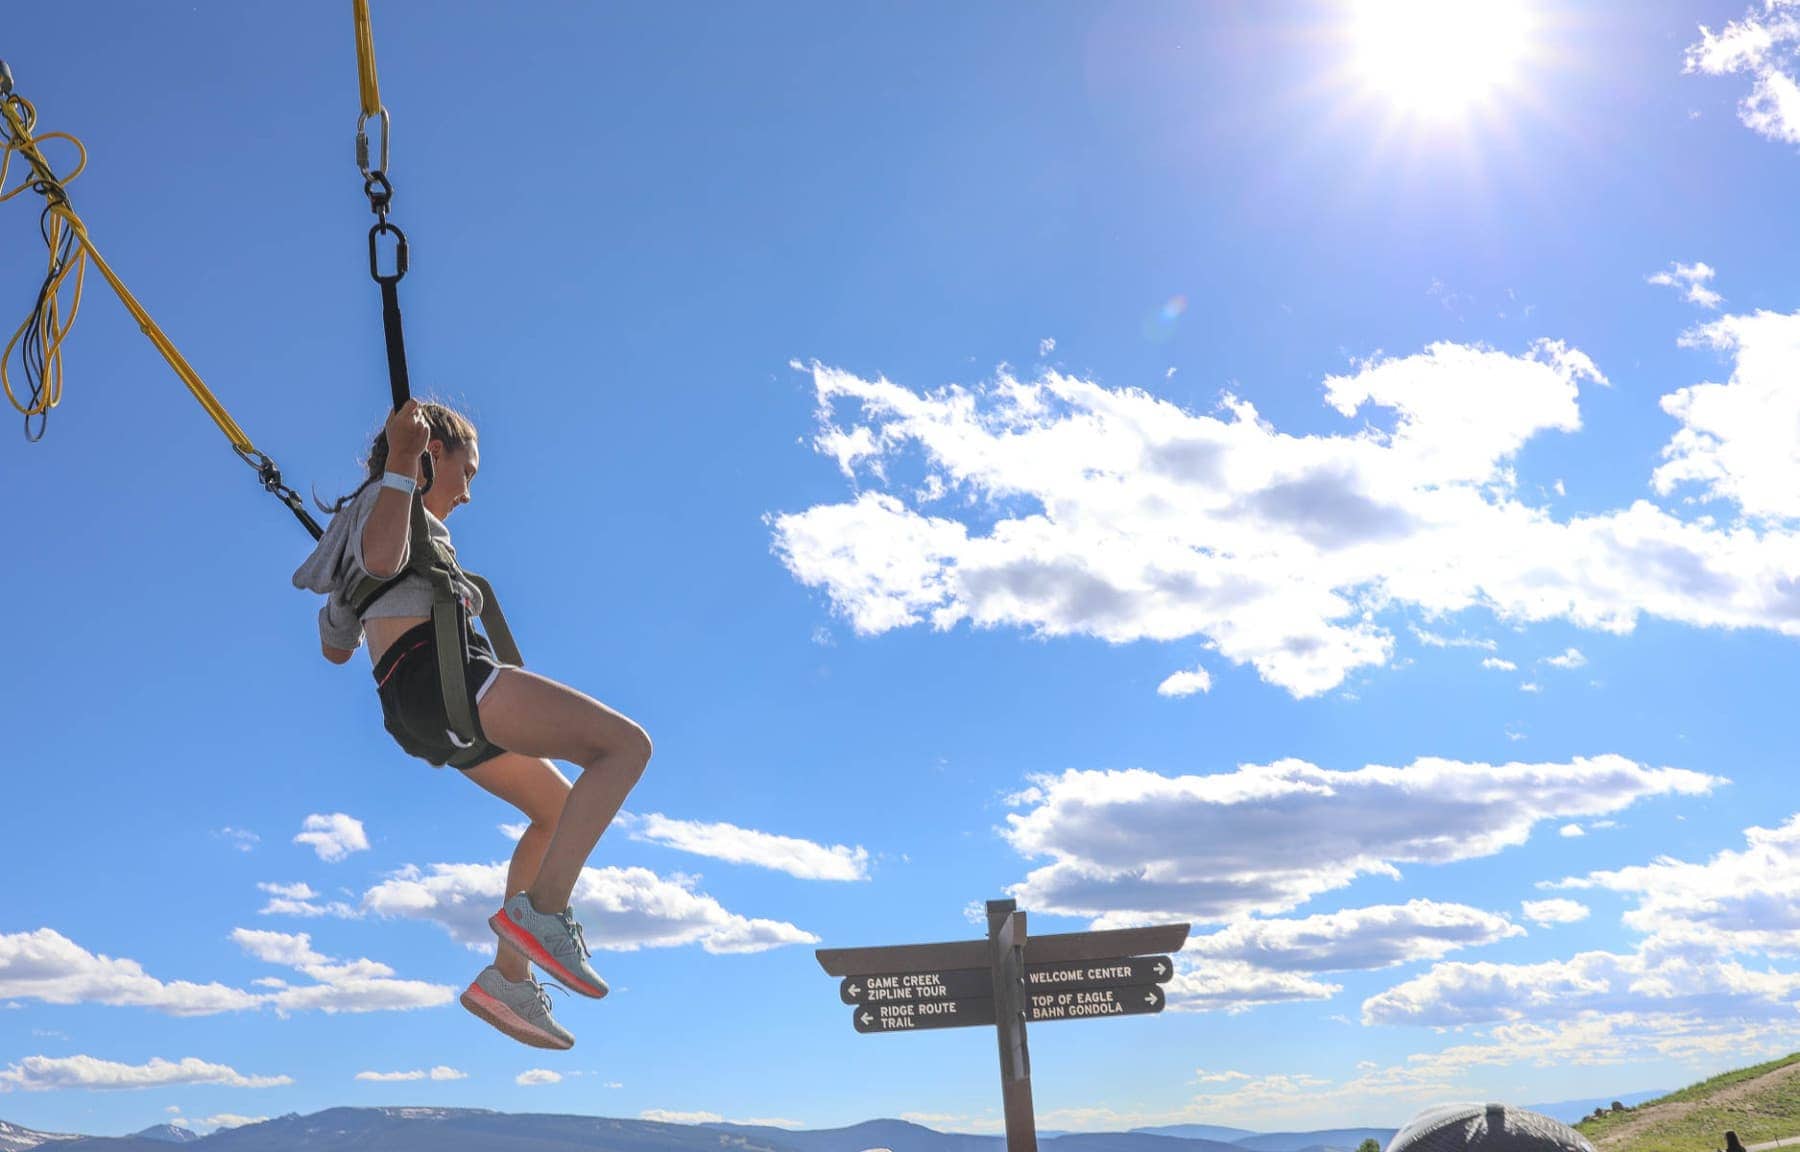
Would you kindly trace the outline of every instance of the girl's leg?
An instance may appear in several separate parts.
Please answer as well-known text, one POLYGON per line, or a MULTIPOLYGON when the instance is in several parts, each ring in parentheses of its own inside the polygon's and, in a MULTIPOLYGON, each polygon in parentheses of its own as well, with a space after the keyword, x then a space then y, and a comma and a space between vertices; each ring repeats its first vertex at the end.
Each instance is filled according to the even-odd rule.
MULTIPOLYGON (((550 761, 508 752, 463 773, 481 787, 516 807, 530 820, 513 853, 502 899, 528 889, 538 872, 570 790, 569 782, 550 761)), ((526 978, 530 962, 518 951, 498 946, 495 964, 507 979, 517 982, 526 978)))
POLYGON ((544 913, 566 910, 580 871, 597 842, 644 771, 653 750, 649 738, 639 726, 589 696, 520 668, 503 669, 478 706, 480 723, 488 739, 520 757, 568 760, 583 771, 568 793, 537 872, 527 889, 533 906, 544 913))

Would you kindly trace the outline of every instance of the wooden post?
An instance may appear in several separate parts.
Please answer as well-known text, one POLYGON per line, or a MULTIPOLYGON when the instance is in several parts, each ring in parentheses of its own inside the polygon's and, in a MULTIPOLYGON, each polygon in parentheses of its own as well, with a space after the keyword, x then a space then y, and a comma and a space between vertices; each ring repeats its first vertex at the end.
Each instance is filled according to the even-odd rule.
POLYGON ((1024 983, 1024 957, 1027 934, 1026 914, 1016 910, 1015 900, 987 902, 994 988, 994 1002, 999 1046, 1007 1152, 1038 1152, 1026 1032, 1027 1005, 1024 983))

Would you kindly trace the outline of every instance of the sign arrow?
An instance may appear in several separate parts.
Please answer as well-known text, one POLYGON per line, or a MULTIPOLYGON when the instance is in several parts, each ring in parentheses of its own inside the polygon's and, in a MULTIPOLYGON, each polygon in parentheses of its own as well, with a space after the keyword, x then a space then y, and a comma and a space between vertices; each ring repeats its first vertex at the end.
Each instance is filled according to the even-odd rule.
POLYGON ((889 1003, 860 1007, 853 1014, 853 1025, 858 1033, 881 1033, 930 1029, 992 1025, 997 1022, 993 998, 969 998, 925 1002, 889 1003))
POLYGON ((1056 990, 1060 991, 1107 988, 1165 982, 1173 976, 1172 960, 1166 956, 1102 959, 1060 964, 1027 964, 1025 971, 1025 984, 1028 992, 1056 990))
POLYGON ((1154 985, 1051 992, 1032 991, 1028 998, 1028 1019, 1033 1022, 1161 1013, 1165 1005, 1162 989, 1154 985))
POLYGON ((993 997, 993 977, 987 968, 978 968, 852 976, 842 980, 839 996, 846 1004, 919 1003, 941 1000, 993 997))

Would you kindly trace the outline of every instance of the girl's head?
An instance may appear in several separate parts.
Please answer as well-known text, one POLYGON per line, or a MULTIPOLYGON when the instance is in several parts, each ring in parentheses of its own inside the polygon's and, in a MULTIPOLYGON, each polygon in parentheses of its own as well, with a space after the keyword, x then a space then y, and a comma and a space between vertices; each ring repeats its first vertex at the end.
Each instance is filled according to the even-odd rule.
MULTIPOLYGON (((422 401, 419 408, 431 430, 428 450, 433 466, 431 490, 424 497, 426 508, 441 520, 458 505, 469 501, 469 484, 479 467, 479 454, 476 429, 466 416, 441 403, 422 401)), ((367 477, 355 491, 331 505, 320 505, 328 511, 338 512, 389 469, 389 446, 385 428, 375 436, 366 459, 367 477)), ((401 463, 397 471, 418 471, 401 463)))

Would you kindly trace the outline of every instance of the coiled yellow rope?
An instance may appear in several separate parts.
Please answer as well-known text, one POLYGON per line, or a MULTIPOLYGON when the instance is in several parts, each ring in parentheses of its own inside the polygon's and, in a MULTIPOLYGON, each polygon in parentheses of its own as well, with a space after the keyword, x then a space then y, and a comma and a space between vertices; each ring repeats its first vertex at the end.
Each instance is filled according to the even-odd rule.
POLYGON ((199 376, 102 257, 89 238, 86 227, 67 201, 66 186, 86 167, 86 148, 71 134, 60 132, 35 134, 36 107, 15 93, 0 103, 6 127, 4 152, 0 154, 0 190, 5 188, 5 175, 15 153, 22 157, 32 172, 19 186, 0 193, 0 203, 30 189, 46 196, 44 234, 50 253, 50 273, 40 293, 39 305, 11 338, 0 361, 0 383, 14 407, 29 418, 42 417, 61 400, 63 374, 61 349, 78 313, 87 262, 91 260, 158 351, 229 440, 236 451, 254 465, 265 459, 205 385, 199 376), (34 344, 42 382, 24 402, 14 392, 8 370, 14 349, 23 341, 34 344), (54 138, 70 141, 80 154, 77 165, 67 175, 58 176, 43 156, 39 145, 54 138), (60 296, 66 286, 71 287, 66 310, 60 296))
MULTIPOLYGON (((40 292, 39 304, 12 335, 0 357, 0 385, 13 407, 28 419, 43 418, 60 402, 63 378, 62 345, 78 314, 87 261, 86 247, 76 247, 69 259, 69 221, 64 214, 53 207, 45 213, 43 231, 49 255, 46 280, 40 292), (9 367, 20 342, 25 340, 38 368, 27 399, 22 400, 14 390, 9 367), (71 287, 65 311, 63 293, 65 286, 71 287)), ((82 172, 88 160, 84 144, 73 135, 61 132, 32 135, 37 115, 33 105, 18 95, 9 93, 0 106, 7 128, 0 156, 0 204, 30 190, 62 189, 82 172), (53 139, 65 140, 75 147, 78 159, 72 171, 58 178, 43 157, 39 145, 53 139), (24 154, 30 172, 17 187, 5 188, 14 153, 24 154)))

